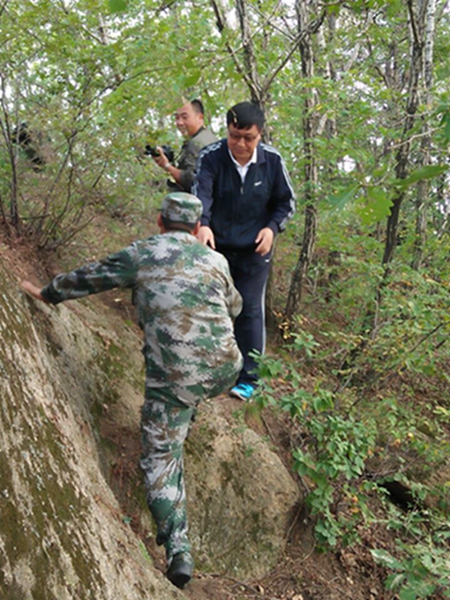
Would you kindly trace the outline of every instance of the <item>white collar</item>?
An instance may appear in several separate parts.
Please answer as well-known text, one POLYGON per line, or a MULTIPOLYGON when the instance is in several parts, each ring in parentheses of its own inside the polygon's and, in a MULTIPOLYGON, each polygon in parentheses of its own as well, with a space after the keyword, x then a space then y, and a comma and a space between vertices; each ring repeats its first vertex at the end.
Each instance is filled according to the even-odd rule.
POLYGON ((239 171, 243 170, 247 171, 250 165, 256 163, 257 161, 257 147, 255 147, 253 154, 251 158, 246 164, 242 165, 236 160, 231 151, 228 147, 228 150, 229 154, 233 162, 239 171))

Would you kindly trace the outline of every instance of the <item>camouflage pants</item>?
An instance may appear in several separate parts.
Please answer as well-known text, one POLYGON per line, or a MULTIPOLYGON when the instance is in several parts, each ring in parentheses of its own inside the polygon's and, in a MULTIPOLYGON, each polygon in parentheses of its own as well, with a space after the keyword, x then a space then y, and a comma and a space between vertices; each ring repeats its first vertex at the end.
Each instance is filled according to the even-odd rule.
POLYGON ((148 505, 157 526, 157 543, 165 545, 167 558, 169 562, 174 555, 181 552, 190 554, 190 544, 187 534, 188 530, 186 508, 186 501, 183 470, 183 446, 196 408, 160 400, 155 392, 155 398, 147 398, 142 408, 141 429, 143 452, 140 465, 144 475, 148 505))

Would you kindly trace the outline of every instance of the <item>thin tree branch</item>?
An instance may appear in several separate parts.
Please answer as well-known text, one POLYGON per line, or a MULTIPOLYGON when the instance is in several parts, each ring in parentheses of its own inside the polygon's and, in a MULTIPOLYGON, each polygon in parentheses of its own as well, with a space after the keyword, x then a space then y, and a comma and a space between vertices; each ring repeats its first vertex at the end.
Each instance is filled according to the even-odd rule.
MULTIPOLYGON (((226 48, 232 59, 238 72, 243 78, 245 82, 249 88, 252 94, 256 96, 258 95, 258 90, 255 88, 254 83, 238 60, 237 53, 232 47, 230 43, 226 39, 225 44, 226 48)), ((226 20, 222 13, 220 8, 216 1, 217 0, 210 0, 211 5, 213 8, 216 17, 217 25, 218 29, 221 34, 227 29, 227 25, 226 20)))
POLYGON ((273 8, 273 9, 267 17, 257 6, 251 6, 254 12, 264 19, 264 22, 257 28, 252 36, 253 37, 261 31, 265 29, 268 25, 282 35, 286 37, 291 40, 295 37, 290 31, 288 35, 288 33, 276 24, 272 22, 272 18, 280 6, 282 0, 278 0, 277 4, 273 8))
POLYGON ((440 129, 441 128, 437 127, 421 133, 412 135, 405 140, 402 141, 397 144, 393 144, 391 147, 392 150, 399 148, 404 145, 406 144, 410 144, 413 140, 418 139, 420 139, 433 133, 440 130, 440 129))
POLYGON ((278 74, 284 67, 302 42, 310 35, 316 33, 322 24, 327 13, 324 9, 321 15, 316 19, 310 22, 299 34, 294 41, 292 47, 282 60, 280 56, 280 62, 276 68, 266 78, 263 85, 263 91, 267 92, 278 74))
POLYGON ((7 6, 9 2, 9 0, 5 0, 5 1, 0 8, 0 17, 1 17, 3 13, 6 9, 7 6))
POLYGON ((410 21, 411 29, 413 36, 415 45, 421 45, 420 35, 418 30, 416 16, 414 12, 413 4, 413 0, 407 0, 407 7, 410 21))

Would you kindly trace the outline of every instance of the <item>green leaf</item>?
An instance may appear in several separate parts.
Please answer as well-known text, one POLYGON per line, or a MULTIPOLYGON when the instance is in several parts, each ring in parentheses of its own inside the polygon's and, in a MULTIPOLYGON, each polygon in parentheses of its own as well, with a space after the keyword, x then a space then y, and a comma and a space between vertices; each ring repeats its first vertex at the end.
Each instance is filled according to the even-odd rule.
POLYGON ((329 410, 333 408, 333 397, 330 393, 329 395, 325 394, 321 394, 313 398, 312 403, 315 410, 319 412, 329 410))
POLYGON ((444 136, 447 138, 445 139, 450 139, 450 113, 446 113, 443 118, 443 125, 445 122, 444 132, 444 136))
POLYGON ((417 600, 418 596, 416 592, 413 588, 407 588, 400 591, 399 596, 400 600, 417 600))
POLYGON ((368 202, 362 209, 361 214, 361 218, 364 223, 369 225, 383 220, 389 216, 393 202, 386 192, 386 191, 379 187, 371 187, 366 190, 368 202))
POLYGON ((337 194, 329 196, 326 201, 332 206, 330 207, 337 209, 341 209, 352 199, 356 192, 359 188, 359 184, 353 184, 346 188, 337 194))
POLYGON ((201 76, 201 72, 196 70, 195 71, 190 73, 189 75, 185 76, 183 82, 185 87, 189 87, 195 85, 199 80, 201 76))
POLYGON ((127 0, 108 0, 108 4, 110 11, 110 12, 115 13, 122 12, 126 10, 127 8, 127 0))
POLYGON ((444 81, 450 77, 450 65, 447 61, 442 64, 438 64, 435 73, 436 82, 440 81, 444 81))
POLYGON ((421 168, 414 171, 405 179, 397 182, 401 187, 407 187, 421 180, 426 179, 430 179, 438 176, 447 171, 449 167, 446 165, 430 165, 421 168))
POLYGON ((386 578, 385 585, 387 590, 396 590, 405 579, 405 577, 406 577, 404 573, 394 573, 386 578))
POLYGON ((404 566, 401 562, 394 558, 391 554, 386 551, 382 549, 372 549, 371 553, 374 558, 376 562, 380 563, 385 566, 394 570, 404 571, 404 566))

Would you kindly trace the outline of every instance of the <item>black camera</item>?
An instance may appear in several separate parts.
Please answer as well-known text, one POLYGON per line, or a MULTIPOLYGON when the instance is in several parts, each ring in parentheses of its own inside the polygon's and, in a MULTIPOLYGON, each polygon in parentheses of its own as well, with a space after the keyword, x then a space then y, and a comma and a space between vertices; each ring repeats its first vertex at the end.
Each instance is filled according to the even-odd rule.
MULTIPOLYGON (((173 149, 167 145, 162 145, 158 147, 160 147, 170 163, 173 163, 175 158, 173 149)), ((156 146, 152 146, 148 144, 145 147, 144 154, 147 156, 157 157, 160 156, 156 146)))

